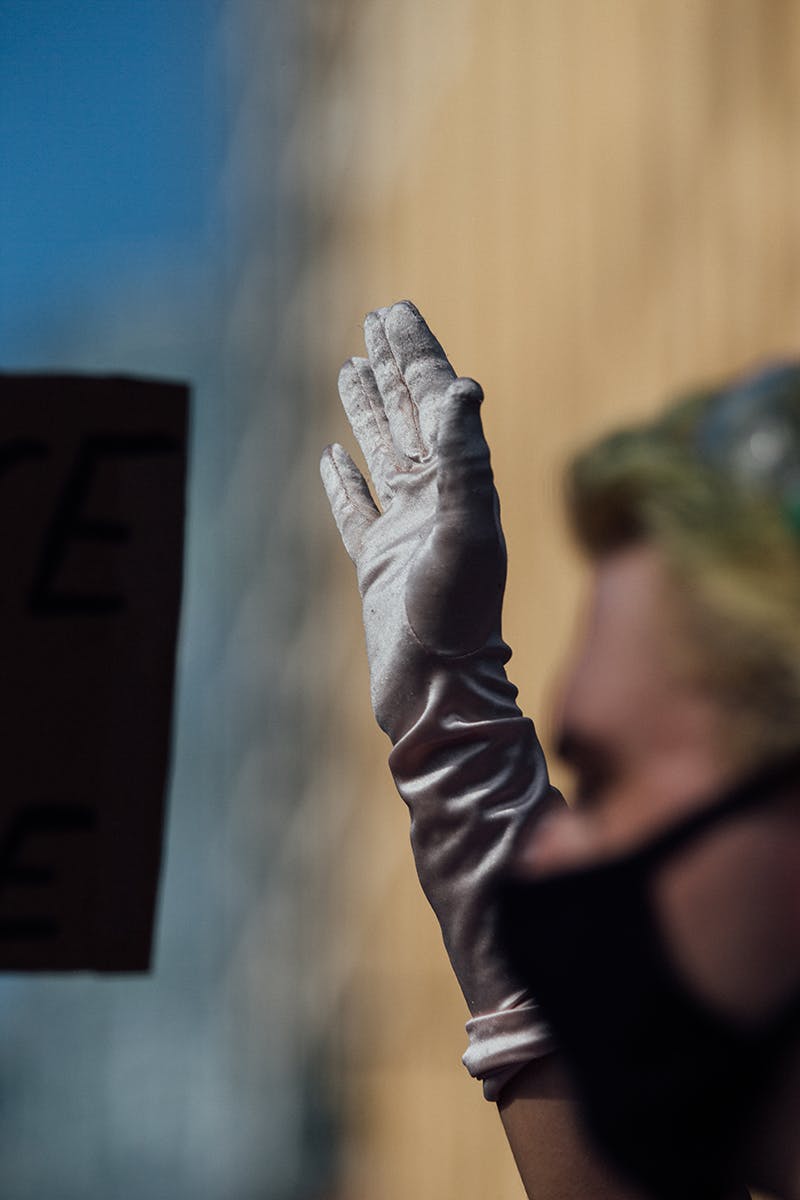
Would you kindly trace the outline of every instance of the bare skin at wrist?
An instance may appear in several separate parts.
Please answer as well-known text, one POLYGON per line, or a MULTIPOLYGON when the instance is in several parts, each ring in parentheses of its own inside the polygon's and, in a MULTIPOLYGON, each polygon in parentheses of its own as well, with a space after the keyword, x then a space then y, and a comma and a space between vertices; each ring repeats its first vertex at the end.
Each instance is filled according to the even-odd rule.
POLYGON ((559 1054, 553 1053, 531 1063, 516 1075, 505 1088, 498 1103, 501 1119, 523 1183, 531 1200, 576 1200, 587 1197, 597 1200, 648 1200, 643 1193, 630 1187, 590 1147, 578 1125, 575 1105, 566 1071, 559 1054))
MULTIPOLYGON (((580 1128, 575 1101, 563 1062, 557 1052, 530 1063, 511 1080, 500 1097, 498 1108, 505 1132, 529 1200, 647 1200, 646 1194, 630 1185, 594 1151, 580 1128)), ((750 1200, 750 1192, 743 1185, 725 1200, 750 1200)))

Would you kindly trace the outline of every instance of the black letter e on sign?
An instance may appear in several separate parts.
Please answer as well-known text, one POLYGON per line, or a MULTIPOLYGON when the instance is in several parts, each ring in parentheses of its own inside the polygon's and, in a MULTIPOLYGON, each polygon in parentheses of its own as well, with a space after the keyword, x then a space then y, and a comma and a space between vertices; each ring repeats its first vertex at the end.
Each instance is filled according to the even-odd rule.
POLYGON ((130 526, 125 522, 98 517, 90 518, 82 514, 99 461, 105 456, 128 457, 180 452, 181 446, 175 438, 159 434, 87 436, 82 442, 49 527, 45 534, 29 598, 31 612, 36 616, 113 614, 122 610, 126 602, 122 594, 74 593, 57 590, 57 580, 68 551, 69 543, 76 540, 124 543, 132 536, 130 526))

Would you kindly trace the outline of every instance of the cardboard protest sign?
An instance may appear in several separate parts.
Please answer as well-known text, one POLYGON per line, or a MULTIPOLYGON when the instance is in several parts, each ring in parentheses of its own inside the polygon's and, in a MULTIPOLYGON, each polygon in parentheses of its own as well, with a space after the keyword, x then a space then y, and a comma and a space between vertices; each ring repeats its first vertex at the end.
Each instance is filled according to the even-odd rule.
POLYGON ((135 971, 149 968, 162 842, 164 797, 168 773, 175 653, 181 590, 188 406, 188 389, 183 385, 130 378, 68 375, 0 374, 0 970, 64 970, 135 971))

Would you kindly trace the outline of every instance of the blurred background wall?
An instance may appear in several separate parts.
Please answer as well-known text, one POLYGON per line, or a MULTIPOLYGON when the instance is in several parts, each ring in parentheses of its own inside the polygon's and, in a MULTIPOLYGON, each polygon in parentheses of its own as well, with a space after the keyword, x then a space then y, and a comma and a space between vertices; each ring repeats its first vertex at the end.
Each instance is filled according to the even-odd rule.
POLYGON ((311 219, 287 151, 312 62, 303 6, 291 0, 8 0, 0 6, 0 353, 3 368, 114 371, 188 379, 193 387, 187 542, 166 844, 153 968, 149 976, 0 976, 0 1194, 9 1200, 144 1200, 269 1200, 319 1195, 332 1176, 334 1110, 327 1099, 323 1042, 304 1009, 308 984, 303 937, 317 922, 306 919, 305 886, 315 876, 297 831, 309 826, 307 709, 314 700, 293 664, 306 656, 299 643, 321 582, 310 578, 311 547, 303 498, 317 482, 302 478, 298 451, 315 410, 303 380, 307 353, 298 308, 311 219))
POLYGON ((362 349, 360 322, 367 309, 408 295, 418 303, 461 372, 480 378, 511 557, 505 628, 522 703, 548 745, 552 685, 568 648, 583 581, 560 520, 559 473, 571 448, 611 424, 652 410, 679 386, 797 346, 800 297, 800 2, 789 0, 243 0, 6 0, 0 10, 0 355, 3 367, 109 369, 190 378, 195 388, 186 570, 167 848, 154 969, 146 978, 0 978, 0 1194, 12 1200, 106 1196, 219 1200, 519 1198, 523 1195, 496 1115, 460 1066, 466 1012, 413 872, 405 812, 385 772, 386 740, 372 724, 354 580, 318 486, 317 459, 325 441, 352 442, 334 392, 339 362, 362 349))

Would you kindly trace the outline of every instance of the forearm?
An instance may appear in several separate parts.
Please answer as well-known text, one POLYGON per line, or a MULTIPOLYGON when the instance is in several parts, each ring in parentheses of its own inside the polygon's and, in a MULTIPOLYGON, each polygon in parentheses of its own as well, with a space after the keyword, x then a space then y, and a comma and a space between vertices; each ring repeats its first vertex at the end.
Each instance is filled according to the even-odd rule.
MULTIPOLYGON (((516 691, 500 668, 491 673, 468 666, 432 673, 427 698, 413 725, 397 740, 388 761, 397 788, 411 811, 411 839, 416 861, 426 864, 420 881, 435 911, 446 911, 448 919, 444 934, 447 947, 469 945, 479 956, 482 941, 494 941, 488 904, 488 883, 509 860, 522 827, 562 801, 549 782, 544 756, 531 721, 523 716, 515 703, 516 691)), ((487 996, 485 987, 475 999, 466 995, 473 1015, 512 1002, 514 986, 505 994, 487 996)))
POLYGON ((411 813, 411 839, 422 888, 440 920, 444 943, 472 1016, 467 1025, 469 1045, 463 1061, 470 1073, 483 1080, 485 1093, 490 1100, 522 1064, 552 1049, 552 1040, 531 997, 498 958, 491 890, 511 859, 521 830, 564 802, 549 782, 544 756, 531 721, 523 716, 516 704, 516 688, 507 680, 503 667, 510 653, 503 644, 503 654, 449 660, 445 669, 433 666, 413 722, 398 739, 388 760, 397 786, 411 813))
POLYGON ((600 1158, 586 1140, 578 1124, 577 1113, 568 1078, 559 1054, 555 1052, 528 1064, 505 1087, 498 1105, 505 1132, 529 1200, 646 1200, 645 1194, 633 1188, 600 1158))

